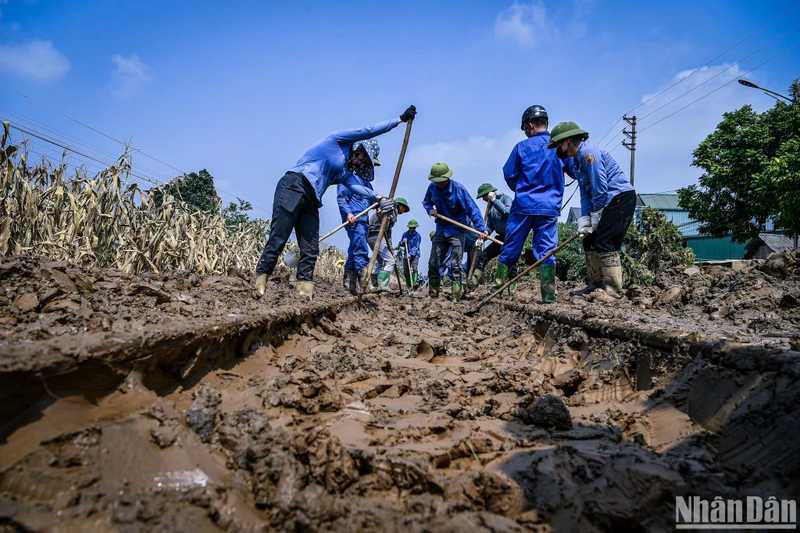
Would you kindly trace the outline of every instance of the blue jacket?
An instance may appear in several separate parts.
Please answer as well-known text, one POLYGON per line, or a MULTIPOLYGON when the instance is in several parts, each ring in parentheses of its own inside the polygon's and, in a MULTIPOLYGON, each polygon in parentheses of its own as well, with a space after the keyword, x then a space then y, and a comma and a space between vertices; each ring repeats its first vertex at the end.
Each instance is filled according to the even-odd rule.
POLYGON ((564 186, 563 172, 575 178, 572 160, 562 161, 556 156, 555 149, 547 149, 550 138, 550 132, 541 130, 529 138, 518 143, 512 151, 503 169, 505 181, 515 194, 512 206, 516 213, 527 215, 548 215, 559 216, 562 205, 564 186))
POLYGON ((413 233, 413 234, 408 231, 403 233, 400 241, 400 245, 401 249, 405 250, 402 243, 402 239, 407 239, 408 243, 408 252, 410 257, 420 257, 421 255, 420 247, 421 243, 421 236, 418 230, 413 233))
POLYGON ((487 220, 487 226, 490 233, 493 231, 500 235, 505 235, 508 218, 513 201, 510 196, 502 193, 498 193, 489 210, 489 216, 487 220))
POLYGON ((614 197, 620 193, 633 190, 624 173, 611 155, 607 152, 584 141, 579 145, 577 153, 574 159, 581 196, 581 216, 588 216, 593 211, 599 211, 609 204, 614 197))
POLYGON ((396 117, 366 128, 336 132, 328 136, 308 150, 289 171, 303 174, 314 188, 321 205, 321 199, 328 187, 333 184, 343 184, 356 194, 369 199, 371 204, 377 200, 373 191, 362 186, 354 174, 345 168, 345 164, 350 155, 351 147, 355 142, 372 138, 387 132, 396 127, 400 123, 396 117))
MULTIPOLYGON (((430 183, 426 192, 423 203, 426 213, 435 207, 438 213, 446 217, 469 226, 471 221, 473 227, 482 232, 487 231, 482 214, 467 190, 462 184, 450 179, 446 188, 440 190, 436 183, 430 183)), ((446 237, 465 232, 463 229, 437 218, 435 221, 438 233, 442 233, 446 237)))
MULTIPOLYGON (((356 215, 368 208, 371 204, 366 198, 354 193, 343 184, 337 184, 337 201, 342 219, 342 222, 346 222, 348 214, 356 215)), ((372 184, 355 175, 356 179, 360 185, 372 191, 372 184)), ((362 217, 358 220, 367 223, 368 218, 362 217)))

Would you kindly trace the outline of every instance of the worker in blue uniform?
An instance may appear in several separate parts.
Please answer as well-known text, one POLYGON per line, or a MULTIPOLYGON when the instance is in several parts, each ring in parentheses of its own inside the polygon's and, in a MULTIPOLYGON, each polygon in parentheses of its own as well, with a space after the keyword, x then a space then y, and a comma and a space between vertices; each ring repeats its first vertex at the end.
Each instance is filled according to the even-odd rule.
MULTIPOLYGON (((478 190, 476 199, 481 198, 489 204, 487 223, 489 234, 496 233, 496 239, 505 243, 507 224, 513 200, 510 196, 500 192, 491 183, 483 183, 478 190)), ((492 241, 485 249, 480 252, 470 283, 471 287, 477 287, 481 282, 488 262, 500 254, 501 246, 492 241)), ((516 262, 509 266, 508 277, 513 278, 517 276, 516 262)), ((507 288, 510 296, 514 296, 516 289, 516 282, 507 288)))
POLYGON ((300 159, 277 183, 273 201, 273 210, 269 236, 257 265, 255 289, 261 295, 265 295, 268 277, 272 273, 291 233, 295 231, 300 251, 300 256, 297 271, 297 292, 309 298, 313 298, 314 283, 313 279, 314 269, 319 250, 319 209, 322 204, 322 196, 331 184, 343 184, 355 194, 365 197, 372 203, 379 201, 381 210, 385 217, 396 213, 396 205, 392 199, 378 195, 360 184, 356 175, 368 181, 374 176, 374 162, 364 146, 354 149, 355 143, 376 137, 393 129, 400 123, 412 120, 416 114, 416 108, 410 105, 400 117, 390 119, 362 129, 340 131, 329 135, 308 150, 300 159))
MULTIPOLYGON (((495 275, 493 291, 505 284, 510 269, 518 260, 528 234, 533 230, 532 249, 536 261, 558 246, 557 221, 562 205, 565 172, 574 178, 574 173, 571 161, 563 161, 556 156, 555 151, 547 147, 550 140, 548 113, 543 106, 533 105, 524 111, 520 125, 527 138, 515 146, 503 168, 504 178, 509 187, 515 194, 507 224, 504 244, 501 250, 495 275)), ((541 296, 544 303, 556 302, 555 257, 551 256, 540 265, 541 296)))
MULTIPOLYGON (((358 295, 358 287, 362 285, 366 274, 370 258, 370 247, 367 240, 368 232, 368 216, 362 216, 356 220, 355 215, 362 212, 370 206, 369 200, 362 196, 355 194, 343 184, 337 184, 337 201, 342 221, 349 223, 345 228, 349 241, 346 260, 344 267, 343 287, 354 295, 358 295)), ((377 140, 373 139, 354 143, 353 149, 357 150, 360 146, 364 147, 372 159, 374 166, 380 166, 379 156, 380 150, 377 140)), ((372 190, 371 182, 356 175, 361 185, 366 188, 372 190)))
POLYGON ((571 158, 574 162, 581 197, 581 216, 578 220, 578 233, 584 236, 583 243, 587 265, 587 292, 597 289, 596 300, 611 301, 623 296, 623 283, 620 251, 624 237, 633 218, 636 204, 636 193, 619 165, 609 153, 587 142, 589 134, 573 122, 561 122, 553 128, 549 147, 556 148, 557 156, 563 159, 571 158))
MULTIPOLYGON (((479 209, 465 187, 460 183, 451 179, 453 173, 446 163, 440 162, 433 165, 429 174, 430 182, 423 201, 424 209, 433 217, 439 214, 464 225, 470 225, 480 232, 480 238, 485 239, 488 234, 479 209)), ((429 284, 429 295, 434 298, 438 297, 441 285, 439 268, 445 259, 449 248, 451 252, 453 280, 452 287, 452 298, 454 302, 459 302, 462 291, 462 261, 466 237, 466 230, 436 217, 436 230, 432 240, 432 248, 428 266, 429 284)))
POLYGON ((403 266, 407 286, 417 288, 419 283, 418 278, 418 267, 421 254, 420 245, 421 247, 421 236, 417 230, 419 223, 414 218, 408 222, 407 231, 403 233, 399 244, 402 252, 407 253, 408 257, 403 266))

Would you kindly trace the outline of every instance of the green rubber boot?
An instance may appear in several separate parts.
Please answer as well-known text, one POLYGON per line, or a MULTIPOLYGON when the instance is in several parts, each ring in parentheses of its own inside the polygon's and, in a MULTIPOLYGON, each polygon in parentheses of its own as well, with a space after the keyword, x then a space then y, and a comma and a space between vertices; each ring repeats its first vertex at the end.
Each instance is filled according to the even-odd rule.
POLYGON ((556 303, 556 291, 555 268, 555 264, 544 264, 539 267, 540 272, 541 294, 543 303, 556 303))
POLYGON ((378 274, 378 286, 377 288, 378 292, 383 292, 389 290, 389 286, 391 275, 390 271, 381 270, 378 274))
POLYGON ((611 252, 609 253, 599 253, 598 256, 601 266, 602 277, 605 291, 614 298, 618 299, 623 296, 623 276, 621 264, 621 260, 619 252, 611 252))
POLYGON ((452 281, 452 301, 456 303, 460 301, 462 293, 462 281, 452 281))
POLYGON ((473 276, 470 278, 469 283, 470 287, 474 287, 472 288, 478 287, 482 279, 483 273, 481 270, 476 268, 473 272, 473 276))
POLYGON ((378 273, 377 272, 373 272, 370 276, 371 285, 373 288, 377 288, 379 283, 378 277, 379 277, 378 273))
POLYGON ((501 288, 505 283, 508 276, 509 266, 501 263, 498 263, 494 276, 494 284, 491 290, 492 294, 501 288))
POLYGON ((414 272, 412 275, 413 287, 414 289, 418 289, 419 287, 418 273, 414 272))
POLYGON ((515 296, 517 291, 517 283, 515 282, 508 286, 508 294, 511 299, 514 299, 515 296))
POLYGON ((441 279, 429 279, 429 296, 432 298, 438 298, 440 291, 441 283, 441 279))

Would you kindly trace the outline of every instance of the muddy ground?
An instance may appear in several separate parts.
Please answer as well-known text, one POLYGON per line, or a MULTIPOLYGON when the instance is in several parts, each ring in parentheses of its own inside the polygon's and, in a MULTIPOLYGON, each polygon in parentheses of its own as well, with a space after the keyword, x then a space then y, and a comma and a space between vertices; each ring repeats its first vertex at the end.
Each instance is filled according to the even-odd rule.
POLYGON ((12 531, 672 531, 676 495, 794 497, 800 492, 800 280, 796 252, 739 269, 686 267, 659 274, 655 286, 630 288, 624 301, 607 304, 568 294, 575 284, 559 285, 559 304, 538 305, 535 284, 522 284, 517 299, 488 304, 472 318, 463 314, 479 297, 457 304, 419 294, 350 297, 336 281, 319 281, 313 304, 294 296, 286 271, 273 277, 266 299, 256 299, 244 275, 202 277, 183 272, 127 277, 113 270, 90 270, 34 258, 0 257, 0 529, 12 531))

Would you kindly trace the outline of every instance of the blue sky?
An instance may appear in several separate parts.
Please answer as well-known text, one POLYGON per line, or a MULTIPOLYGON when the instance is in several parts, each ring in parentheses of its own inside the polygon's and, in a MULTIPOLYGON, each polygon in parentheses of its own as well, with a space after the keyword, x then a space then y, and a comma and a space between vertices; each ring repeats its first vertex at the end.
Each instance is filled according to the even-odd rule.
MULTIPOLYGON (((731 82, 742 76, 783 94, 800 71, 800 45, 772 58, 800 41, 800 8, 794 9, 719 58, 722 53, 797 4, 796 0, 671 2, 534 1, 286 2, 137 2, 0 0, 0 117, 70 142, 110 162, 123 149, 119 144, 62 116, 61 112, 115 139, 131 140, 133 146, 167 164, 136 154, 134 171, 163 181, 179 173, 208 168, 227 202, 237 195, 259 207, 252 214, 269 219, 275 183, 307 148, 334 130, 361 127, 399 114, 412 102, 419 110, 397 192, 412 204, 412 213, 399 220, 417 219, 425 236, 434 226, 420 208, 430 166, 440 160, 450 164, 456 178, 473 191, 486 180, 507 191, 500 170, 514 144, 523 138, 518 126, 522 111, 532 103, 546 106, 553 124, 571 119, 591 133, 591 141, 600 142, 627 170, 630 153, 620 145, 621 115, 632 110, 639 120, 635 186, 639 192, 669 191, 695 182, 701 173, 690 165, 692 151, 727 112, 747 103, 762 111, 773 104, 771 97, 731 82), (682 78, 676 86, 648 100, 682 78)), ((402 140, 402 127, 379 138, 383 164, 374 184, 379 193, 389 189, 402 140)), ((339 223, 334 187, 324 197, 321 233, 339 223)), ((60 159, 61 150, 34 139, 30 149, 60 159)), ((330 242, 345 249, 347 236, 341 231, 330 242)), ((87 161, 72 153, 66 161, 78 165, 87 161)))

